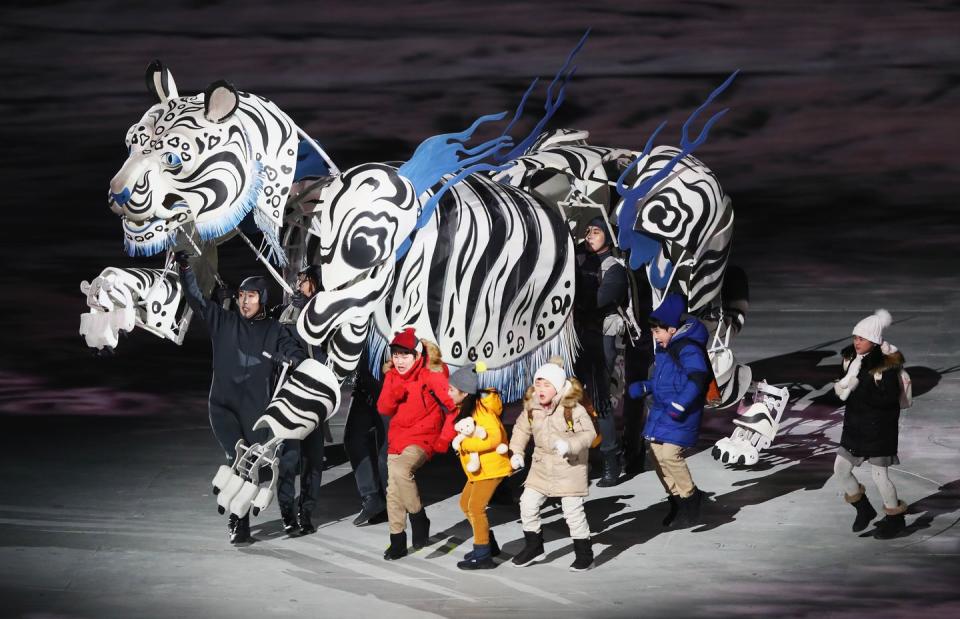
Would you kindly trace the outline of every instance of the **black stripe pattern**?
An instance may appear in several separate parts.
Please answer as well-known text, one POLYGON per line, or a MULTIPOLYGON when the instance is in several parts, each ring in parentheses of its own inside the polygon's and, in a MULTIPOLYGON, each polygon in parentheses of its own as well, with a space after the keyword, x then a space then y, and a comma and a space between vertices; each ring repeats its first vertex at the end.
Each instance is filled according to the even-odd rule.
POLYGON ((255 424, 254 429, 268 427, 275 437, 284 440, 290 439, 301 440, 317 428, 324 420, 328 419, 338 411, 340 403, 339 380, 328 367, 313 359, 305 359, 287 377, 265 411, 255 424))

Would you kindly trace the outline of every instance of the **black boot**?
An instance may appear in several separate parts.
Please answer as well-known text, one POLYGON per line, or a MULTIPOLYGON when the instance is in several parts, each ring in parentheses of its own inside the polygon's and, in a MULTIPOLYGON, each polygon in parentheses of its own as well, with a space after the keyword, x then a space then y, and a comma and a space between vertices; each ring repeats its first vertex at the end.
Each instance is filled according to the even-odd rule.
POLYGON ((297 521, 294 510, 292 506, 285 506, 280 508, 282 525, 285 532, 289 535, 294 534, 298 529, 297 521))
POLYGON ((419 512, 409 514, 412 532, 412 545, 415 550, 419 550, 429 543, 429 529, 430 521, 427 517, 425 511, 422 507, 419 512))
POLYGON ((298 522, 297 522, 301 535, 307 535, 316 532, 316 528, 313 524, 311 520, 310 512, 301 510, 298 515, 298 522))
POLYGON ((491 555, 491 549, 489 544, 485 545, 474 545, 474 550, 466 556, 464 560, 456 564, 458 568, 464 570, 491 569, 496 567, 491 555))
POLYGON ((679 497, 671 494, 667 498, 669 505, 668 512, 661 523, 665 527, 669 527, 674 521, 677 516, 680 502, 679 497))
POLYGON ((233 534, 239 520, 239 517, 231 513, 229 517, 228 524, 228 530, 232 539, 233 534))
POLYGON ((585 571, 593 566, 594 557, 590 538, 573 540, 575 555, 575 560, 570 567, 570 571, 585 571))
POLYGON ((536 561, 543 559, 545 555, 543 543, 542 532, 533 533, 535 532, 524 531, 525 547, 513 558, 512 562, 514 567, 524 567, 536 561))
POLYGON ((693 493, 687 497, 682 497, 678 498, 679 503, 677 513, 673 525, 679 528, 685 528, 695 526, 700 523, 700 505, 703 493, 696 487, 693 493))
POLYGON ((407 556, 407 540, 406 531, 396 534, 390 533, 390 545, 384 554, 384 559, 389 561, 398 559, 407 556))
POLYGON ((870 503, 864 492, 863 486, 861 484, 859 494, 853 496, 845 495, 846 500, 856 509, 857 514, 854 522, 852 526, 852 532, 858 532, 863 531, 870 523, 877 513, 870 503))
POLYGON ((597 483, 597 487, 610 487, 615 486, 619 483, 619 479, 621 470, 618 451, 601 452, 603 474, 601 478, 597 483))
POLYGON ((697 525, 701 523, 701 510, 704 494, 699 488, 695 488, 694 493, 690 498, 691 502, 688 515, 691 525, 697 525))
POLYGON ((877 523, 874 535, 875 539, 891 539, 897 536, 905 527, 905 518, 903 514, 897 515, 887 515, 877 523))
POLYGON ((363 497, 362 502, 362 508, 359 514, 353 521, 353 526, 364 526, 370 524, 374 524, 374 521, 385 512, 386 508, 385 501, 381 498, 379 494, 373 494, 363 497))
POLYGON ((251 538, 249 524, 249 514, 241 518, 238 518, 237 523, 231 534, 230 542, 233 544, 239 544, 249 542, 251 538))
POLYGON ((636 476, 644 472, 644 455, 641 451, 640 453, 632 453, 625 456, 625 464, 624 471, 625 475, 632 477, 636 476))
POLYGON ((899 501, 898 507, 892 509, 885 508, 886 515, 877 524, 873 535, 877 539, 892 539, 905 529, 905 514, 907 506, 903 501, 899 501))

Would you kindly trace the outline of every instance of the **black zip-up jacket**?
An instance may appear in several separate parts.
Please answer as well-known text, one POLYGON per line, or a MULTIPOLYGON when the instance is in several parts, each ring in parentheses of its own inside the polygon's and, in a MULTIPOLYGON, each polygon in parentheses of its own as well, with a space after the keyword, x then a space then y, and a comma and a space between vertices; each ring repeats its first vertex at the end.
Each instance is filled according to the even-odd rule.
POLYGON ((209 397, 211 403, 227 407, 243 417, 260 417, 271 399, 276 363, 262 355, 265 351, 276 357, 278 353, 298 363, 307 357, 297 338, 291 334, 290 330, 276 320, 260 316, 247 320, 236 310, 227 310, 203 297, 192 269, 187 268, 180 271, 184 293, 188 304, 207 324, 213 348, 213 378, 209 397))

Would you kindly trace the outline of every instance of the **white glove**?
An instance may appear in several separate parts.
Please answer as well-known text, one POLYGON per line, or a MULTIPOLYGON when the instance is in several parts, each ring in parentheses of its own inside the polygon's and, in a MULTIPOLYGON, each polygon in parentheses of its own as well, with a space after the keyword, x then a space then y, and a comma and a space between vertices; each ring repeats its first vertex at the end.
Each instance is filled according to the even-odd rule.
POLYGON ((852 391, 858 383, 858 379, 857 377, 861 368, 862 358, 858 354, 849 364, 845 376, 837 382, 841 389, 852 391))
POLYGON ((861 367, 862 357, 858 355, 849 363, 845 376, 834 384, 834 390, 837 395, 842 401, 846 401, 849 396, 857 387, 859 383, 858 375, 861 367))
POLYGON ((845 378, 856 378, 860 372, 862 361, 862 357, 858 354, 850 363, 848 366, 845 378))
POLYGON ((524 468, 524 456, 521 454, 513 454, 510 459, 511 466, 513 470, 518 470, 524 468))
POLYGON ((559 456, 563 457, 569 452, 570 448, 568 441, 561 439, 557 439, 554 444, 554 449, 559 456))

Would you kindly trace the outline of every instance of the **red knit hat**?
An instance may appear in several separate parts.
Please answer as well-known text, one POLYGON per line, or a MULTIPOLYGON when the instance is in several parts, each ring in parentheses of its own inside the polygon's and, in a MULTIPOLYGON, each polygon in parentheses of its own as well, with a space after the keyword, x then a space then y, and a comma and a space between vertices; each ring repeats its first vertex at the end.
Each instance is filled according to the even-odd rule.
POLYGON ((415 352, 417 351, 419 342, 413 327, 408 327, 396 333, 393 339, 390 343, 391 350, 395 348, 400 348, 415 352))

